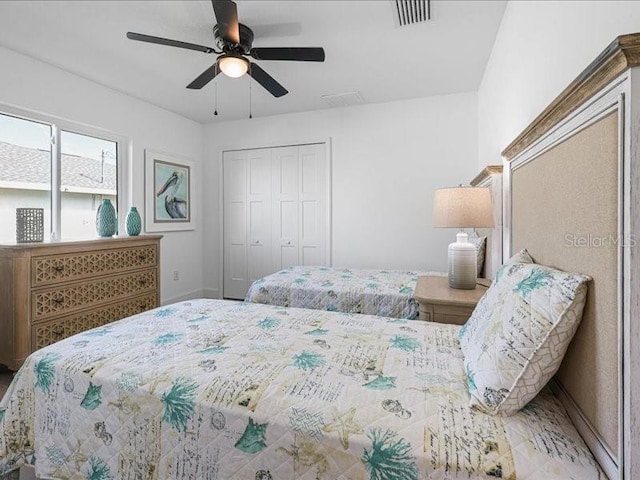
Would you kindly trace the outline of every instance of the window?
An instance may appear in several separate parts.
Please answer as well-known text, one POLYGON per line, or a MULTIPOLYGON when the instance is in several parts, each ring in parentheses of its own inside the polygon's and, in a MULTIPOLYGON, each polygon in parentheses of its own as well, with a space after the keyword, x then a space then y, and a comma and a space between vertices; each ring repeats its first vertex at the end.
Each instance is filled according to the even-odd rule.
POLYGON ((0 116, 0 242, 14 242, 16 238, 16 208, 20 207, 37 208, 44 208, 45 231, 50 230, 51 220, 51 126, 44 124, 5 115, 0 116))
POLYGON ((65 124, 55 121, 49 122, 0 113, 0 242, 14 242, 16 238, 16 207, 38 207, 44 209, 45 239, 96 237, 95 220, 97 208, 105 198, 110 199, 114 206, 118 206, 118 173, 120 145, 120 140, 102 132, 94 134, 85 127, 65 124))
POLYGON ((61 195, 61 231, 65 237, 90 237, 96 235, 95 219, 97 209, 103 199, 109 198, 115 207, 117 203, 117 144, 118 143, 62 130, 61 135, 61 183, 60 187, 61 195))

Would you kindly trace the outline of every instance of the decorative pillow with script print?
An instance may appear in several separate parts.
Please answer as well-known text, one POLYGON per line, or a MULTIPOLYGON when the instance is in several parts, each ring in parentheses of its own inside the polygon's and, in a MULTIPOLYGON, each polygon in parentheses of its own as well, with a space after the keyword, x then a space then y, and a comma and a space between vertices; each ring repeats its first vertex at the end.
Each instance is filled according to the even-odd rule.
POLYGON ((565 272, 533 263, 524 249, 503 266, 498 272, 490 288, 478 304, 471 317, 461 329, 458 336, 464 356, 465 368, 472 406, 490 414, 510 415, 521 409, 543 388, 559 367, 568 346, 581 320, 587 292, 587 283, 592 279, 585 275, 565 272))

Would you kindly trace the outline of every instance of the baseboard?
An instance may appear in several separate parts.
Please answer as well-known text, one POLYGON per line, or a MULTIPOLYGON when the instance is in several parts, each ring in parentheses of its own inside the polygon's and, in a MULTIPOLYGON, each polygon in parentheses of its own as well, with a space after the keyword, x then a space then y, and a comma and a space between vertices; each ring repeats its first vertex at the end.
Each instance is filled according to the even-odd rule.
POLYGON ((206 288, 202 290, 203 297, 206 298, 215 299, 219 299, 221 298, 220 294, 220 290, 217 288, 206 288))
POLYGON ((220 294, 219 289, 215 288, 209 288, 207 289, 197 290, 184 294, 168 298, 162 299, 161 303, 163 306, 166 305, 184 301, 191 300, 198 298, 220 299, 220 294))
POLYGON ((618 465, 611 452, 595 429, 584 415, 578 406, 558 381, 554 377, 549 384, 553 392, 563 405, 574 425, 608 478, 613 480, 619 478, 619 472, 618 465))

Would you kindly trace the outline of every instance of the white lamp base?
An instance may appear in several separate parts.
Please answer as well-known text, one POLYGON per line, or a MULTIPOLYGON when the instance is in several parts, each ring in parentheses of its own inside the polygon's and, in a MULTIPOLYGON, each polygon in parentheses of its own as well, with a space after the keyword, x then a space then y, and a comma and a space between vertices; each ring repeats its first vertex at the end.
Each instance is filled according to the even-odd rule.
POLYGON ((477 270, 477 254, 475 245, 468 242, 468 234, 460 231, 457 235, 457 241, 449 245, 448 250, 448 275, 449 287, 457 289, 466 289, 470 290, 476 288, 477 270))

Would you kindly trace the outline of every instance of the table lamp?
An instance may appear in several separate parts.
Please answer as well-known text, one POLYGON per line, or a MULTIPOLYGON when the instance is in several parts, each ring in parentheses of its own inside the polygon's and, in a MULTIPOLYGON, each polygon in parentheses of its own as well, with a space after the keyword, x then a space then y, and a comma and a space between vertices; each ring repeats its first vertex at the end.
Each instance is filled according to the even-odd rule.
POLYGON ((475 289, 477 274, 477 253, 475 245, 469 242, 467 233, 461 228, 477 228, 494 226, 490 192, 488 188, 478 187, 469 187, 460 185, 459 187, 437 189, 434 194, 433 217, 433 223, 435 227, 446 228, 460 228, 456 242, 450 244, 448 248, 448 280, 450 288, 463 289, 475 289))

